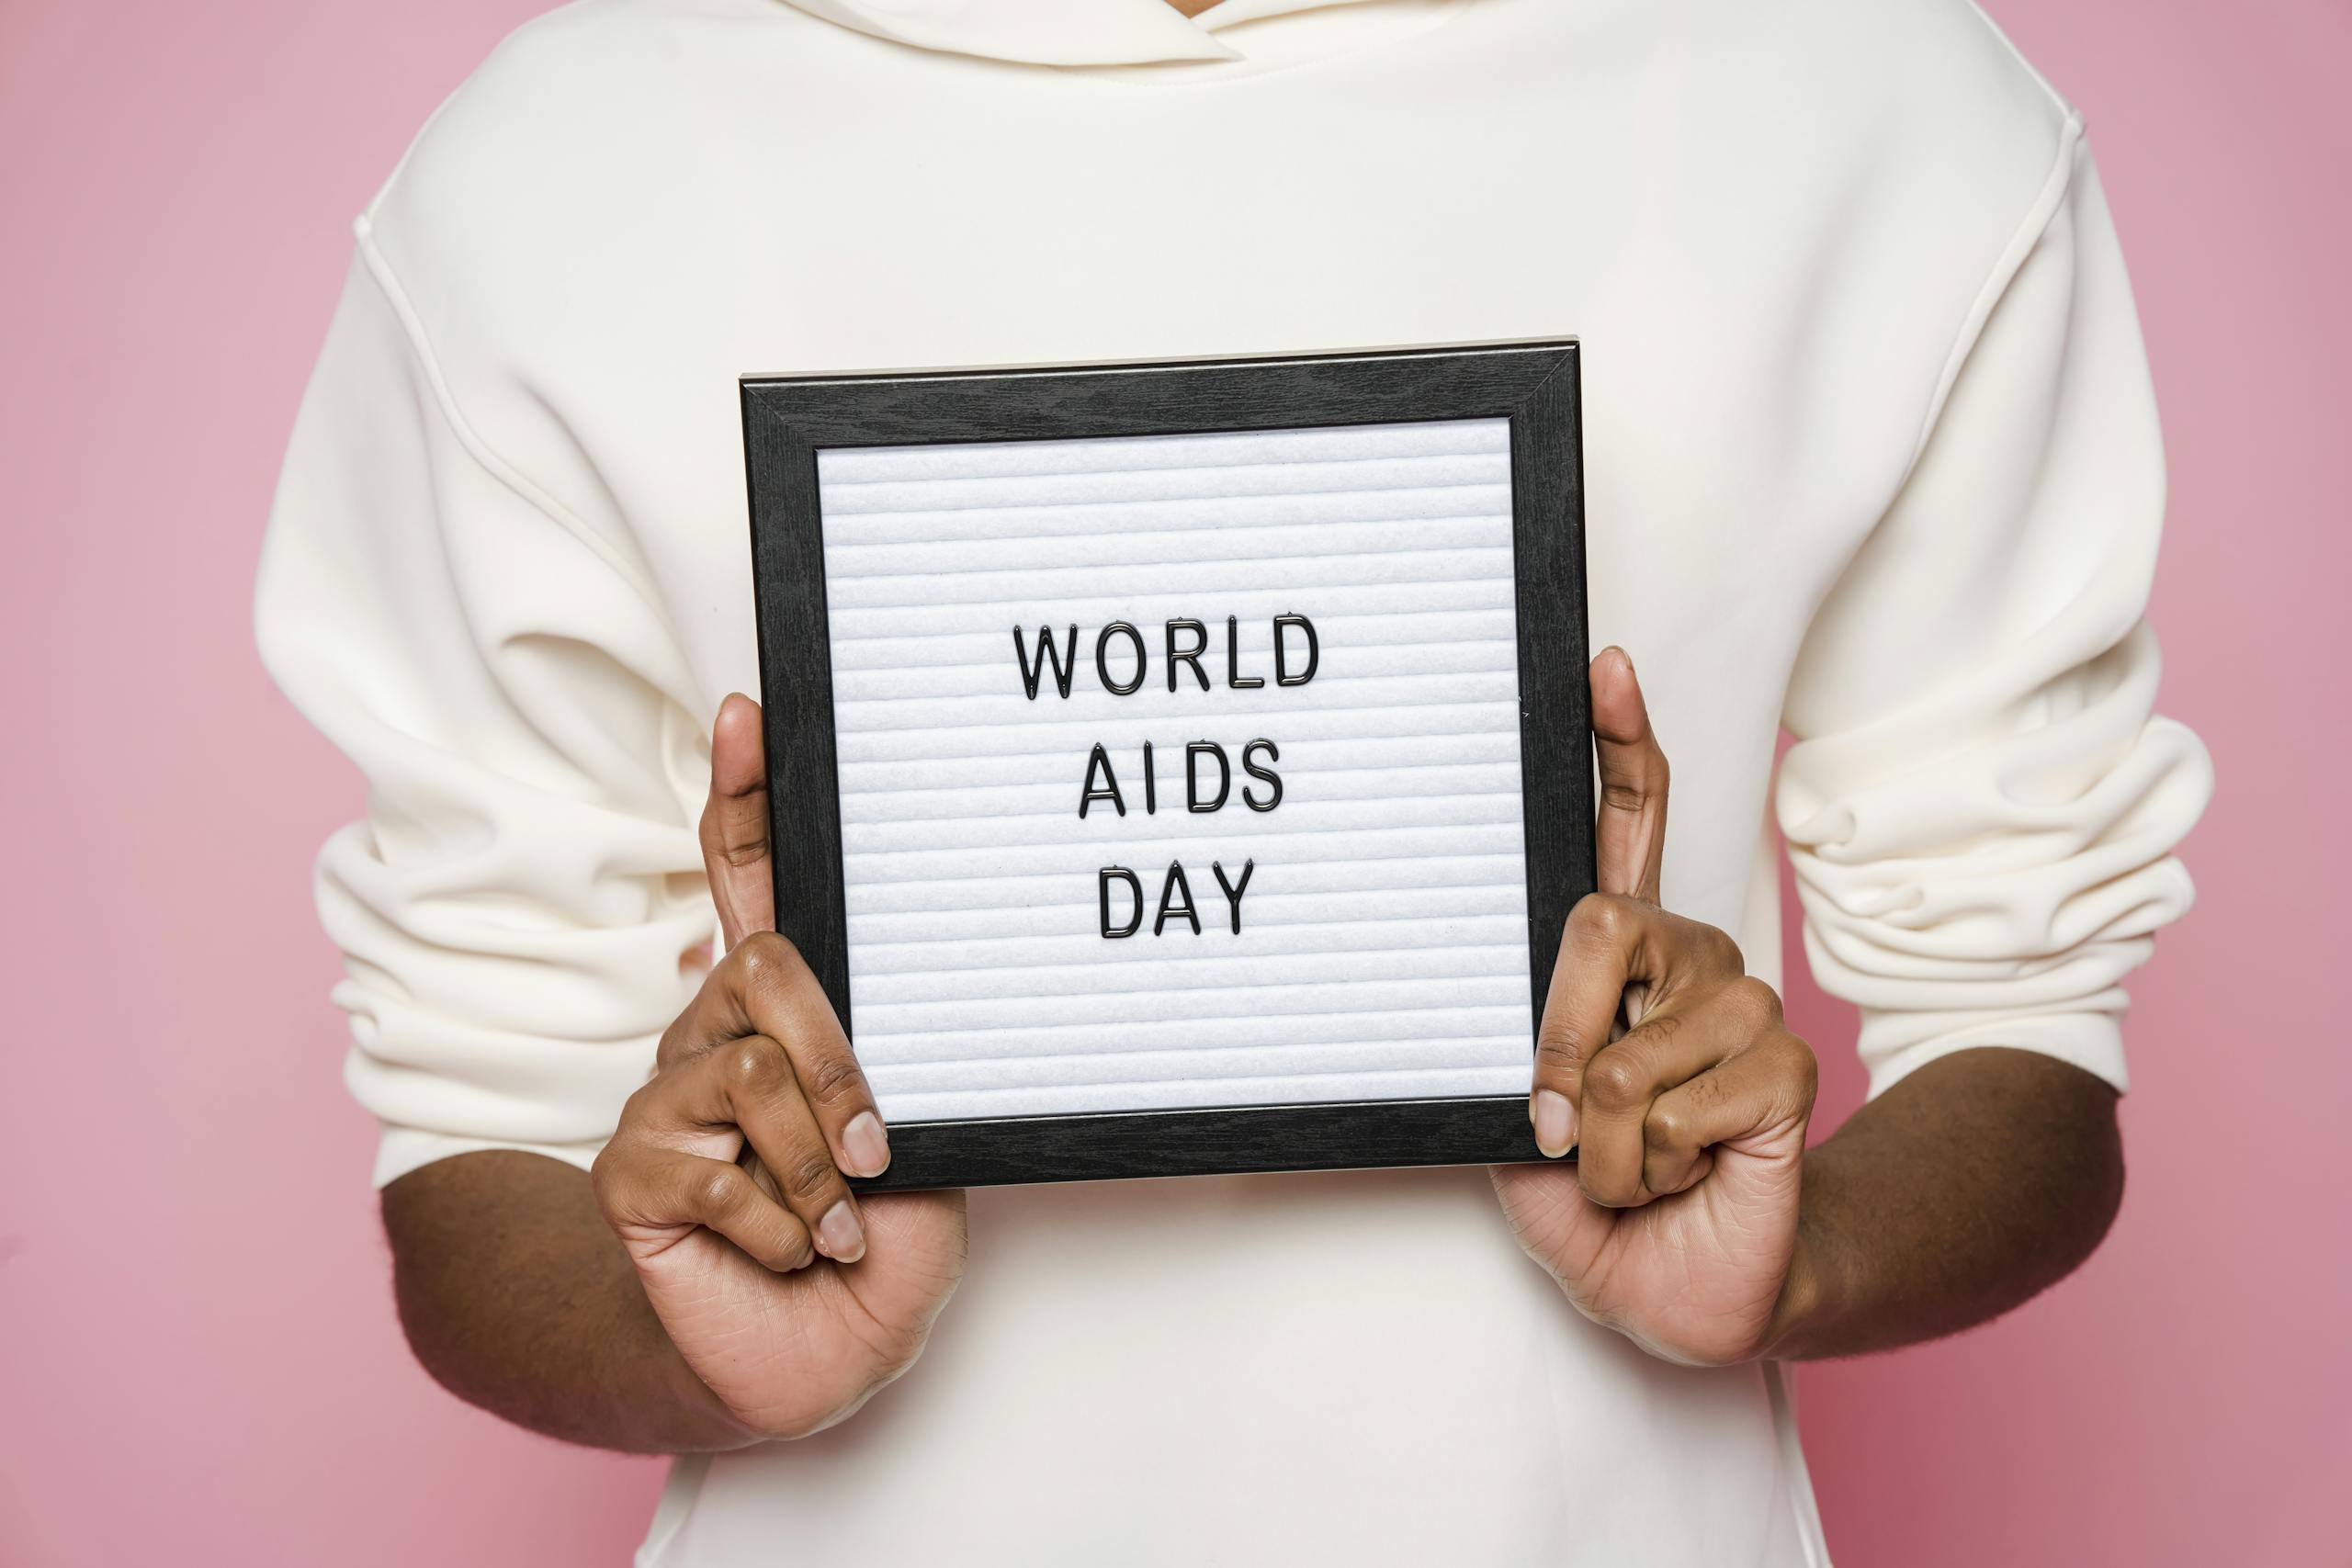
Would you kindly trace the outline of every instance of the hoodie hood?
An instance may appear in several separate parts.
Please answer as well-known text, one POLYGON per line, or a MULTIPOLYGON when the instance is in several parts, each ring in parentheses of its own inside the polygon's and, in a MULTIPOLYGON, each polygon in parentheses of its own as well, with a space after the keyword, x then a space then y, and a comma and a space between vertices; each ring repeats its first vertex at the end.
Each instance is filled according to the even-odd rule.
POLYGON ((987 59, 1051 65, 1085 66, 1238 60, 1243 54, 1216 37, 1219 30, 1238 24, 1321 6, 1349 4, 1351 0, 1227 0, 1189 19, 1164 0, 789 0, 806 13, 864 33, 911 46, 987 59))

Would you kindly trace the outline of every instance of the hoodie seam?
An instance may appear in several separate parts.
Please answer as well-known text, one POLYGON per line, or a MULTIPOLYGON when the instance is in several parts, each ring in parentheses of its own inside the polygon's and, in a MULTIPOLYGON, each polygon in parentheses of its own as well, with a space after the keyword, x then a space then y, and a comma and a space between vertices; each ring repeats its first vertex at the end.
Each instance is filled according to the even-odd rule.
POLYGON ((376 242, 371 210, 354 220, 354 231, 362 261, 372 281, 393 311, 446 424, 475 463, 530 507, 568 533, 594 554, 639 596, 658 609, 662 601, 639 570, 609 541, 489 444, 460 405, 423 321, 401 280, 376 242))
POLYGON ((2030 256, 2038 249, 2073 186, 2086 126, 2080 114, 2069 109, 2060 133, 2056 154, 2035 197, 1980 286, 1950 345, 1922 419, 1910 457, 1894 493, 1899 496, 1909 483, 1930 442, 1963 367, 1973 354, 1991 317, 2030 256))

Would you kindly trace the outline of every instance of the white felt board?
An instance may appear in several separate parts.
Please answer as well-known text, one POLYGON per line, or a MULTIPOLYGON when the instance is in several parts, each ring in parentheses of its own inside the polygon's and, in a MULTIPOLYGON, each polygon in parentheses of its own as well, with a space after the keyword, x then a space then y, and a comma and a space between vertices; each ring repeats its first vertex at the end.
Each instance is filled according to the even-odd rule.
MULTIPOLYGON (((1008 1115, 1525 1093, 1532 1051, 1508 422, 1490 419, 1306 430, 824 450, 818 453, 854 1041, 887 1119, 900 1122, 1008 1115), (1130 696, 1104 691, 1093 660, 1097 633, 1113 620, 1137 626, 1148 649, 1147 682, 1130 696), (1214 814, 1185 810, 1185 743, 1205 739, 1229 753, 1233 794, 1214 814), (1133 869, 1145 894, 1141 930, 1123 940, 1103 937, 1097 874, 1114 863, 1133 869), (1273 681, 1273 617, 1309 617, 1318 650, 1313 679, 1286 688, 1273 681), (1025 693, 1012 628, 1035 658, 1041 626, 1063 647, 1073 622, 1080 632, 1069 698, 1045 665, 1035 701, 1025 693), (1243 746, 1261 736, 1279 747, 1280 805, 1262 814, 1244 807, 1243 746), (1187 668, 1168 691, 1164 626, 1181 616, 1208 628, 1204 693, 1187 668), (1152 929, 1170 862, 1182 861, 1202 926, 1152 929), (1077 814, 1096 743, 1114 767, 1126 814, 1099 800, 1077 814), (1233 878, 1251 861, 1237 936, 1211 861, 1233 878), (1254 691, 1227 686, 1227 617, 1238 617, 1239 672, 1265 679, 1254 691), (1158 812, 1144 810, 1140 749, 1154 742, 1158 812)), ((1126 681, 1135 662, 1124 637, 1110 646, 1111 676, 1126 681)))

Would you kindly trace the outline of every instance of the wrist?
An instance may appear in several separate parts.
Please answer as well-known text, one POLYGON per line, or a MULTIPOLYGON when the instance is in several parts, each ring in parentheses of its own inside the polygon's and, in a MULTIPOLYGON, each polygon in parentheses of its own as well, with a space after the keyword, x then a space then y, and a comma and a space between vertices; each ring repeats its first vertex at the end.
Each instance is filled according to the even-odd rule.
POLYGON ((1803 1359, 1802 1345, 1814 1328, 1827 1315, 1827 1303, 1830 1293, 1817 1252, 1801 1237, 1792 1252, 1790 1264, 1757 1359, 1779 1360, 1803 1359))
MULTIPOLYGON (((1835 1339, 1835 1330, 1854 1298, 1855 1276, 1849 1253, 1825 1222, 1817 1203, 1807 1201, 1801 1203, 1796 1237, 1786 1274, 1758 1359, 1801 1360, 1821 1354, 1824 1342, 1835 1339)), ((1815 1156, 1807 1153, 1804 1175, 1808 1200, 1814 1197, 1815 1156)))

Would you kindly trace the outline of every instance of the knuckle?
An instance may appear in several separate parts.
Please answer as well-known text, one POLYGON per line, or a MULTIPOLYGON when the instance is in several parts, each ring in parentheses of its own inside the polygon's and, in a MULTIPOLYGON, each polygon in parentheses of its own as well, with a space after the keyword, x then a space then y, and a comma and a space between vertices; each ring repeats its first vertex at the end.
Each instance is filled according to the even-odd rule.
POLYGON ((1572 1075, 1585 1055, 1585 1042, 1573 1025, 1547 1021, 1539 1030, 1536 1046, 1537 1073, 1539 1077, 1572 1075))
POLYGON ((1617 946, 1627 930, 1630 915, 1626 901, 1617 896, 1596 893, 1585 896, 1570 912, 1570 931, 1587 948, 1608 948, 1617 946))
MULTIPOLYGON (((650 1103, 657 1078, 635 1089, 624 1102, 616 1122, 615 1143, 620 1141, 650 1119, 650 1103)), ((607 1153, 613 1146, 612 1143, 607 1145, 607 1153)))
POLYGON ((672 1104, 679 1080, 677 1074, 662 1074, 653 1077, 632 1092, 623 1105, 613 1139, 617 1145, 648 1140, 677 1123, 681 1116, 672 1104))
POLYGON ((763 863, 769 858, 770 843, 764 831, 755 831, 739 840, 722 842, 720 846, 721 858, 730 869, 739 870, 763 863))
POLYGON ((746 986, 775 983, 787 977, 800 966, 800 956, 790 940, 770 930, 748 934, 730 953, 746 986))
POLYGON ((1808 1043, 1792 1034, 1784 1034, 1781 1037, 1787 1043, 1784 1047, 1791 1059, 1791 1075, 1805 1108, 1809 1110, 1816 1097, 1818 1087, 1818 1060, 1808 1043))
POLYGON ((740 1167, 724 1164, 716 1169, 696 1175, 693 1179, 690 1198, 697 1213, 714 1215, 726 1215, 735 1211, 743 1202, 749 1180, 740 1167))
POLYGON ((673 1218, 662 1212, 667 1208, 655 1183, 624 1157, 600 1156, 591 1171, 591 1193, 599 1215, 609 1226, 673 1218))
POLYGON ((1744 955, 1734 938, 1719 927, 1701 926, 1702 956, 1711 968, 1719 973, 1745 975, 1744 955))
POLYGON ((1687 1123, 1697 1119, 1700 1115, 1716 1112, 1735 1092, 1725 1085, 1730 1081, 1724 1073, 1709 1071, 1691 1078, 1678 1090, 1676 1098, 1685 1102, 1682 1106, 1669 1108, 1681 1115, 1687 1123))
POLYGON ((1610 1051, 1596 1058, 1586 1069, 1584 1084, 1585 1097, 1607 1110, 1623 1111, 1645 1100, 1650 1087, 1647 1067, 1631 1052, 1610 1051))
POLYGON ((854 1058, 846 1052, 827 1050, 807 1064, 800 1079, 804 1092, 812 1102, 830 1107, 861 1094, 865 1081, 862 1071, 854 1058))
POLYGON ((824 1197, 838 1184, 836 1170, 829 1153, 820 1146, 812 1149, 796 1152, 784 1169, 775 1173, 783 1190, 788 1197, 804 1202, 824 1197))
POLYGON ((1688 1112, 1669 1107, 1657 1107, 1651 1111, 1644 1124, 1644 1142, 1650 1150, 1661 1153, 1679 1153, 1693 1146, 1694 1134, 1688 1112))
POLYGON ((625 1155, 618 1152, 620 1145, 609 1142, 593 1161, 590 1171, 593 1195, 601 1212, 609 1214, 615 1210, 624 1175, 625 1155))
POLYGON ((756 1089, 773 1082, 783 1066, 781 1052, 775 1041, 764 1035, 753 1035, 736 1042, 728 1054, 726 1065, 729 1077, 741 1086, 756 1089))
POLYGON ((1779 995, 1769 984, 1752 976, 1743 976, 1726 987, 1726 1000, 1752 1035, 1778 1027, 1781 1018, 1781 1003, 1779 995))

